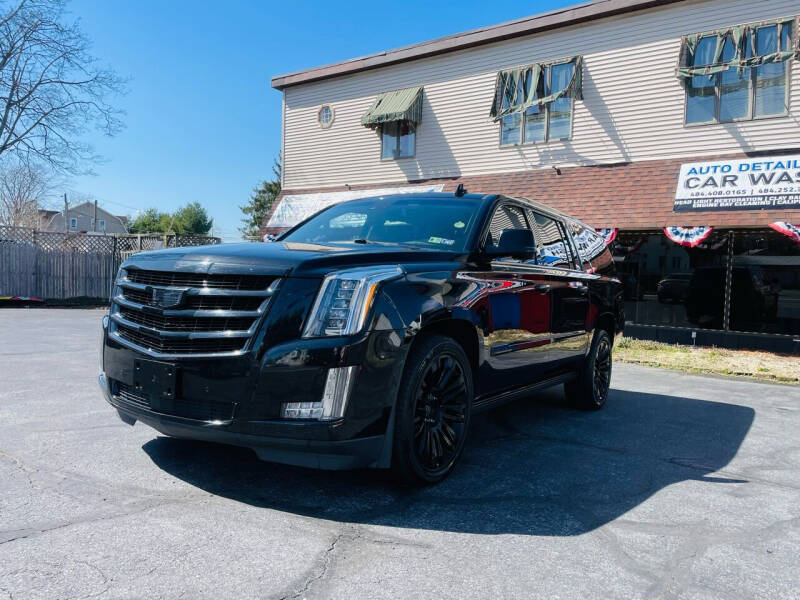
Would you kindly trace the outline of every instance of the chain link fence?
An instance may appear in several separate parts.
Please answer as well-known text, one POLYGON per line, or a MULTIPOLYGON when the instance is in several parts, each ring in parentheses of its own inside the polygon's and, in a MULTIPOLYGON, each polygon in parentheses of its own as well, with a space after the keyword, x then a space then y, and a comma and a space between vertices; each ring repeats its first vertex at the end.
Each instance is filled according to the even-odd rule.
POLYGON ((193 235, 163 234, 144 234, 110 235, 83 233, 46 232, 28 228, 0 226, 0 297, 30 297, 53 302, 87 302, 106 301, 120 263, 137 252, 167 248, 219 244, 221 238, 193 235))

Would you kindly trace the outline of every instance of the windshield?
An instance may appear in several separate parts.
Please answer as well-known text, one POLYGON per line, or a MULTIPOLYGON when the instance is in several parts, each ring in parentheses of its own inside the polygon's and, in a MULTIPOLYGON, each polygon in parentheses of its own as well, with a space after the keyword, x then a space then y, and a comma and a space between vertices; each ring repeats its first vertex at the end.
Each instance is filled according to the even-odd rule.
POLYGON ((456 251, 464 251, 475 221, 479 200, 447 197, 443 198, 430 197, 426 198, 373 198, 347 202, 330 207, 286 235, 280 241, 311 243, 374 243, 397 244, 456 251))

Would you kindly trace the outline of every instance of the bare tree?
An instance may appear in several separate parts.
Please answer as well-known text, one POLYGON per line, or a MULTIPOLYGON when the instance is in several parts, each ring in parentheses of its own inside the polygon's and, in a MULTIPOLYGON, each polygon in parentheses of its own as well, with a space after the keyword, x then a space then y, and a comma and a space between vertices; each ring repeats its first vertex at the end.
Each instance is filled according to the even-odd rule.
POLYGON ((57 170, 75 173, 85 172, 85 166, 98 158, 82 138, 92 127, 112 136, 121 129, 120 112, 109 103, 109 99, 124 91, 124 83, 112 70, 102 67, 89 51, 90 44, 76 22, 69 22, 64 0, 16 0, 14 5, 0 0, 0 159, 12 156, 19 162, 45 164, 57 170))
POLYGON ((0 169, 0 224, 22 227, 38 227, 38 210, 43 204, 51 189, 46 174, 42 169, 23 164, 0 169))

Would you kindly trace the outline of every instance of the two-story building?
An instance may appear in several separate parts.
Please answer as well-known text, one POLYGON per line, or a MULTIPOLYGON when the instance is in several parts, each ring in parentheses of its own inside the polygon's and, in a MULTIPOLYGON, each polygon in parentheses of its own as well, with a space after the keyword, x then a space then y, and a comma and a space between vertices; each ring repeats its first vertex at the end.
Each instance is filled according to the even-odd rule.
POLYGON ((796 0, 600 0, 274 78, 271 85, 283 94, 282 122, 283 192, 265 230, 287 228, 322 207, 346 199, 406 191, 454 190, 460 182, 471 192, 500 193, 539 200, 605 231, 626 288, 628 331, 636 335, 673 341, 800 350, 800 75, 798 37, 800 7, 796 0))
POLYGON ((41 229, 46 231, 75 233, 84 232, 94 232, 108 234, 127 234, 126 217, 114 215, 90 202, 85 202, 68 208, 66 219, 63 211, 40 211, 41 229))

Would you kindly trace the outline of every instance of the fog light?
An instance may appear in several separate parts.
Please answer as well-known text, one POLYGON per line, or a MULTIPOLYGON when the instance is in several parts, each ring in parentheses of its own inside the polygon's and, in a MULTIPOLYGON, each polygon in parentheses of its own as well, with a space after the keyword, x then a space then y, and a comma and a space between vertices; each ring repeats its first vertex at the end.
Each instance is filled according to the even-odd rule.
POLYGON ((334 368, 328 370, 324 392, 321 400, 316 402, 301 402, 283 403, 281 410, 281 417, 289 419, 306 419, 329 420, 343 417, 355 375, 356 367, 351 365, 350 367, 334 368))

